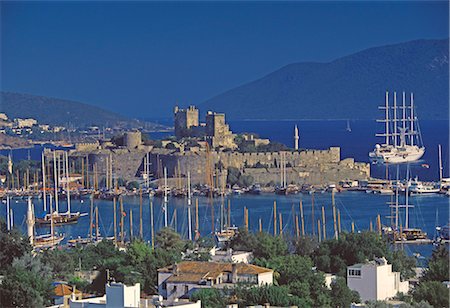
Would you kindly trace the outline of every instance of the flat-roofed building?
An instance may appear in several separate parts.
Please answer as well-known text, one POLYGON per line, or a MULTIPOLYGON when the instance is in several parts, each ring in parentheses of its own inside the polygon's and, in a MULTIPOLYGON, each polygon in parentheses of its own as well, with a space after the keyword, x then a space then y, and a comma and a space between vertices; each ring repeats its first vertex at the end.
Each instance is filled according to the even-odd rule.
POLYGON ((407 293, 409 290, 409 281, 401 281, 399 272, 392 272, 392 264, 388 264, 386 258, 376 258, 375 260, 364 263, 356 264, 347 267, 347 284, 350 289, 359 292, 362 301, 385 300, 392 298, 398 294, 396 293, 407 293))

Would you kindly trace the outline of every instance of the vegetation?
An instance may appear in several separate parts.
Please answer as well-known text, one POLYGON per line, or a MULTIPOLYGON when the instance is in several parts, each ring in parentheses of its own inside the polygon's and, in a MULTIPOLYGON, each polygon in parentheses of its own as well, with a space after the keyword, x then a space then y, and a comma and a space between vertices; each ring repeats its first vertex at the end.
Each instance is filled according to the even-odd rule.
POLYGON ((389 263, 393 264, 393 270, 401 272, 401 278, 405 280, 412 277, 414 274, 413 268, 415 265, 415 260, 411 257, 407 257, 403 251, 392 252, 389 248, 387 240, 374 232, 365 232, 361 233, 345 233, 340 236, 338 240, 330 240, 322 242, 317 249, 313 251, 313 255, 315 263, 319 270, 326 272, 336 273, 341 276, 345 277, 346 273, 346 267, 353 264, 360 263, 373 259, 375 257, 385 257, 389 263))
POLYGON ((443 284, 443 281, 450 281, 449 264, 449 249, 444 245, 440 245, 434 249, 428 265, 428 269, 421 278, 419 284, 412 293, 413 299, 417 302, 425 301, 435 307, 450 307, 449 296, 450 298, 450 292, 446 285, 443 284))
POLYGON ((236 184, 240 187, 248 187, 252 185, 254 181, 253 177, 250 175, 246 175, 242 173, 241 172, 238 168, 232 167, 228 167, 227 184, 231 185, 232 186, 236 184))
POLYGON ((224 296, 220 290, 216 289, 201 289, 201 290, 194 292, 190 298, 190 300, 195 302, 199 300, 201 300, 202 306, 204 308, 208 308, 225 307, 226 305, 226 301, 224 296))
MULTIPOLYGON (((410 275, 413 264, 411 259, 400 252, 390 252, 386 243, 378 234, 371 232, 352 234, 342 234, 338 240, 329 240, 319 243, 314 239, 307 237, 293 240, 288 237, 273 236, 266 233, 250 233, 242 228, 228 246, 234 249, 253 251, 254 255, 253 264, 270 268, 274 270, 274 284, 269 286, 251 286, 244 284, 221 291, 214 289, 203 289, 191 295, 191 300, 201 300, 203 307, 223 307, 230 302, 238 303, 240 307, 267 303, 278 306, 296 305, 300 307, 348 307, 351 303, 360 301, 359 295, 347 287, 345 279, 347 265, 371 259, 375 256, 387 256, 390 261, 406 278, 410 275), (324 272, 334 272, 338 274, 330 289, 326 287, 324 272)), ((174 230, 167 228, 160 230, 155 237, 155 248, 151 249, 148 244, 138 239, 130 243, 126 252, 118 250, 111 241, 103 241, 97 244, 65 250, 49 250, 32 257, 28 240, 15 230, 7 232, 4 222, 0 221, 0 274, 5 276, 0 288, 1 305, 23 307, 40 307, 50 304, 52 288, 51 282, 55 280, 63 280, 77 286, 80 290, 101 295, 105 292, 106 272, 116 281, 128 284, 141 283, 142 292, 153 294, 157 292, 157 269, 181 261, 184 251, 192 249, 192 243, 184 240, 174 230), (100 270, 100 274, 91 284, 75 275, 77 270, 100 270)), ((414 291, 407 295, 400 295, 399 299, 408 303, 405 307, 449 307, 448 290, 442 281, 448 280, 448 250, 444 245, 435 249, 429 263, 429 268, 414 291)), ((196 244, 200 247, 212 247, 211 238, 200 238, 196 244)), ((208 260, 209 256, 202 254, 187 256, 194 260, 208 260)), ((382 301, 367 304, 371 307, 388 307, 382 301)))

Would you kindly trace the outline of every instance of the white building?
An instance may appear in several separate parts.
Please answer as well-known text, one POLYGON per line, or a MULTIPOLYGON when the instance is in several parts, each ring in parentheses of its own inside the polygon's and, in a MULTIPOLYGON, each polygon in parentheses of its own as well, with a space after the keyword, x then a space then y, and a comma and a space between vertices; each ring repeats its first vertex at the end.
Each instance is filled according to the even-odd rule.
POLYGON ((105 307, 112 308, 129 308, 140 307, 140 284, 138 283, 133 286, 127 286, 121 283, 115 283, 114 282, 106 284, 106 294, 101 297, 90 298, 78 300, 70 300, 70 308, 101 308, 105 307))
POLYGON ((347 284, 350 289, 359 292, 362 301, 381 300, 386 300, 395 296, 398 292, 407 293, 409 290, 409 281, 401 281, 399 272, 392 272, 392 265, 387 263, 386 258, 376 258, 375 260, 362 264, 357 264, 347 267, 347 284))
POLYGON ((164 268, 158 269, 158 293, 166 299, 171 300, 187 297, 198 289, 205 288, 216 288, 221 289, 226 287, 233 288, 238 282, 244 282, 255 285, 264 285, 273 283, 273 270, 249 264, 241 263, 228 263, 210 262, 188 261, 184 261, 177 264, 164 268))
POLYGON ((32 127, 33 125, 37 125, 37 120, 30 118, 23 119, 19 118, 15 118, 17 119, 14 119, 14 123, 17 128, 23 128, 32 127))
POLYGON ((242 251, 237 251, 230 249, 232 248, 225 250, 220 250, 215 247, 214 247, 210 250, 211 260, 211 261, 216 262, 221 262, 242 263, 250 263, 253 258, 253 254, 252 252, 242 251))

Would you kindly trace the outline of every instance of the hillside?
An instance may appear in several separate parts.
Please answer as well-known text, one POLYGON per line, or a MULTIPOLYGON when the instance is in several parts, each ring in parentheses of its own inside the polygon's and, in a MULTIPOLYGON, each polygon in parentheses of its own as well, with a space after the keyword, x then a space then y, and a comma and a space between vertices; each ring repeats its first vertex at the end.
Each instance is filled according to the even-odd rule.
POLYGON ((385 90, 414 92, 418 116, 422 119, 448 118, 449 52, 449 39, 443 40, 419 40, 368 49, 327 63, 298 63, 290 64, 257 80, 243 85, 211 98, 201 105, 202 110, 213 110, 227 113, 227 116, 233 119, 327 119, 372 119, 382 116, 376 106, 384 103, 385 90))
POLYGON ((92 125, 103 126, 110 125, 108 126, 116 125, 135 126, 139 124, 137 121, 107 110, 84 103, 61 99, 25 94, 6 92, 1 92, 0 112, 5 112, 9 118, 17 118, 15 117, 26 118, 28 117, 37 119, 39 123, 54 125, 65 125, 69 124, 75 127, 82 127, 92 125))

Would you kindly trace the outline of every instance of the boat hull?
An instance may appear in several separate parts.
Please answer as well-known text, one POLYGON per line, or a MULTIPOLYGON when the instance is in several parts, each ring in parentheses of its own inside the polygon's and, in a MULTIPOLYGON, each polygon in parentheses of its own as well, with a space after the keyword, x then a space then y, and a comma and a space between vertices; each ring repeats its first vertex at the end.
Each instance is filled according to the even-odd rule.
POLYGON ((389 151, 381 151, 380 149, 376 149, 372 152, 369 153, 370 161, 374 164, 398 164, 412 162, 420 160, 424 154, 426 148, 422 147, 421 148, 417 147, 411 147, 409 146, 406 150, 402 151, 397 148, 393 148, 389 151))

